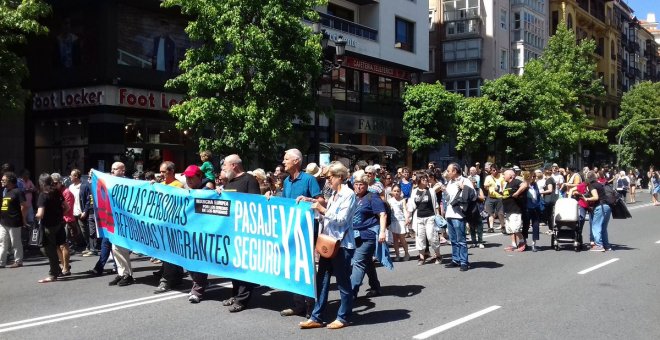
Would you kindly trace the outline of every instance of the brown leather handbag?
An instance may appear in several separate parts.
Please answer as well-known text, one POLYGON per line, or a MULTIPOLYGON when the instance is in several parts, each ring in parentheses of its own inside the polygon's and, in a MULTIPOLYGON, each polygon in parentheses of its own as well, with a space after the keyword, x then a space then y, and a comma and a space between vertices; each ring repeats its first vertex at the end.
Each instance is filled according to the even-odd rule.
POLYGON ((339 250, 340 246, 340 240, 328 235, 320 234, 317 239, 316 248, 315 248, 319 255, 325 258, 330 259, 336 256, 339 250))

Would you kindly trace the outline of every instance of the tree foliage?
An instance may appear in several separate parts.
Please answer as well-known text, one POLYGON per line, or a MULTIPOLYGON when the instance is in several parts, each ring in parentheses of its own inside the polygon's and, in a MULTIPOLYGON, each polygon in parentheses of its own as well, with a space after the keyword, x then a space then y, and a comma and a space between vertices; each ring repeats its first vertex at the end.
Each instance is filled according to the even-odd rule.
POLYGON ((39 0, 0 0, 0 111, 15 112, 23 110, 24 104, 29 92, 21 87, 21 83, 28 74, 28 70, 24 60, 19 52, 20 46, 26 44, 28 36, 32 34, 43 34, 47 32, 47 28, 39 23, 38 19, 43 17, 50 13, 50 7, 39 0))
POLYGON ((540 119, 538 127, 545 142, 538 144, 540 156, 553 149, 565 155, 577 149, 578 142, 586 143, 606 142, 605 130, 598 130, 593 128, 593 121, 584 110, 592 107, 597 99, 605 94, 602 79, 595 76, 597 64, 594 55, 596 44, 592 39, 584 39, 577 43, 575 33, 567 28, 564 22, 560 22, 556 34, 549 39, 547 48, 539 59, 533 60, 526 65, 523 80, 528 88, 529 94, 534 100, 534 108, 540 119))
POLYGON ((406 108, 403 118, 404 129, 408 138, 408 144, 413 151, 417 151, 430 148, 439 145, 439 143, 448 141, 454 126, 456 120, 455 115, 457 104, 461 100, 461 96, 448 92, 443 85, 438 82, 434 84, 428 84, 424 83, 411 86, 407 86, 403 96, 403 101, 406 108))
POLYGON ((481 89, 484 96, 500 104, 500 125, 489 126, 496 134, 498 149, 494 151, 500 154, 499 160, 510 161, 536 157, 539 134, 538 129, 538 112, 534 108, 534 99, 531 95, 523 78, 516 75, 506 75, 495 80, 485 82, 481 89))
POLYGON ((309 121, 308 113, 314 106, 312 95, 312 79, 320 73, 320 37, 302 22, 302 18, 316 20, 319 16, 312 8, 324 1, 317 0, 255 0, 251 1, 235 0, 166 0, 163 6, 172 7, 179 6, 183 14, 190 18, 186 31, 194 45, 189 49, 180 65, 184 73, 167 82, 166 87, 185 91, 187 95, 186 101, 171 108, 170 112, 177 120, 177 128, 190 130, 200 136, 200 147, 224 152, 237 152, 248 153, 253 149, 265 154, 274 149, 278 138, 291 132, 294 120, 309 121))
POLYGON ((503 118, 501 114, 501 105, 496 101, 491 100, 485 97, 480 97, 476 98, 465 98, 458 103, 457 108, 456 141, 456 149, 469 152, 476 150, 483 145, 493 143, 496 137, 497 128, 503 123, 503 118))
POLYGON ((617 138, 622 137, 622 145, 620 149, 617 145, 611 145, 610 150, 618 152, 621 166, 645 166, 651 164, 660 164, 660 83, 652 83, 647 81, 637 85, 623 95, 620 114, 617 119, 610 121, 609 126, 617 132, 617 138))
POLYGON ((484 99, 465 98, 448 93, 440 84, 422 84, 406 87, 404 102, 407 110, 404 114, 404 128, 409 136, 409 144, 414 150, 424 147, 431 147, 450 138, 456 138, 457 149, 472 152, 488 149, 495 140, 495 147, 491 148, 500 163, 515 162, 520 160, 548 156, 551 151, 558 151, 564 158, 577 149, 578 143, 602 142, 606 140, 604 130, 593 129, 593 122, 585 112, 604 92, 602 81, 596 77, 595 42, 587 39, 576 43, 576 35, 561 22, 555 35, 551 37, 542 57, 526 63, 524 75, 507 75, 491 81, 486 81, 481 89, 484 99))

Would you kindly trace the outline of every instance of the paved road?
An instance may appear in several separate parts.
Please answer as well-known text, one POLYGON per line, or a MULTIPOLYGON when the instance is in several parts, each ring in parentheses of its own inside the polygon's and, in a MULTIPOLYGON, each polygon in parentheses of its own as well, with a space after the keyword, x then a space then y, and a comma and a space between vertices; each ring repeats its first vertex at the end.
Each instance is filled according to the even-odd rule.
MULTIPOLYGON (((660 207, 649 206, 649 195, 639 195, 644 202, 630 205, 632 219, 611 221, 609 231, 615 251, 602 253, 586 252, 576 253, 568 248, 557 252, 549 247, 549 236, 542 235, 540 252, 505 253, 502 244, 508 244, 508 238, 499 234, 487 234, 488 248, 470 250, 471 270, 465 273, 431 264, 418 267, 415 260, 395 264, 395 270, 377 269, 385 295, 369 299, 361 296, 356 302, 352 326, 338 331, 320 329, 299 331, 296 324, 304 319, 300 317, 280 318, 278 311, 289 303, 289 293, 260 288, 249 310, 236 314, 229 314, 218 301, 228 297, 230 290, 226 280, 216 278, 207 299, 196 305, 186 302, 190 282, 180 291, 157 295, 151 294, 157 282, 151 274, 156 268, 144 258, 134 258, 136 284, 126 287, 108 287, 107 283, 113 276, 91 277, 81 273, 92 267, 95 258, 73 257, 73 275, 65 281, 48 284, 35 283, 48 272, 44 258, 28 258, 25 267, 18 269, 0 269, 0 339, 40 339, 56 337, 70 339, 140 338, 144 339, 215 338, 258 339, 297 339, 301 338, 328 339, 347 338, 358 339, 448 339, 452 338, 563 339, 575 338, 660 339, 660 268, 656 262, 660 257, 660 207)), ((330 312, 336 313, 338 294, 333 291, 330 312)), ((443 246, 442 250, 446 260, 451 247, 443 246)), ((583 236, 588 241, 588 227, 583 236)))

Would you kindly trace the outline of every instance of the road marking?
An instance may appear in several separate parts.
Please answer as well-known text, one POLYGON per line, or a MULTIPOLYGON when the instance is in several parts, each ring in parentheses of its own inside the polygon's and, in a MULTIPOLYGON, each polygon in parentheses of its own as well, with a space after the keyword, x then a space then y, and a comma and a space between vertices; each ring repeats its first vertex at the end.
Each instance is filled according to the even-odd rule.
POLYGON ((620 259, 618 258, 613 258, 613 259, 606 261, 602 263, 578 272, 578 274, 582 275, 590 272, 597 269, 612 263, 617 261, 620 259))
POLYGON ((655 242, 656 244, 660 244, 660 240, 655 242))
MULTIPOLYGON (((139 306, 168 300, 185 296, 189 294, 176 291, 153 296, 124 301, 62 313, 2 324, 0 324, 0 333, 2 333, 58 322, 79 318, 87 316, 101 314, 111 312, 117 310, 139 306)), ((225 282, 213 285, 206 292, 217 290, 221 288, 231 287, 231 282, 225 282)))
POLYGON ((412 337, 415 339, 425 339, 442 332, 446 330, 461 324, 501 308, 501 306, 495 305, 482 310, 471 314, 438 327, 419 334, 412 337))
POLYGON ((632 206, 628 206, 628 210, 633 210, 647 207, 652 206, 653 206, 653 203, 647 203, 645 204, 632 206))

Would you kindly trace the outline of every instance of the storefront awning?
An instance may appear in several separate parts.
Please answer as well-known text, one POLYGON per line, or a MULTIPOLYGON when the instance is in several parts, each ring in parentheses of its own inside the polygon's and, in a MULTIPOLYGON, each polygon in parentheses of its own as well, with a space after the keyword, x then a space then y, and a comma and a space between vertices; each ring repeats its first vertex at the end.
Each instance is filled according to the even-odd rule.
POLYGON ((330 151, 346 152, 351 153, 373 153, 390 154, 394 154, 399 152, 396 148, 389 146, 382 146, 360 145, 350 144, 328 143, 320 143, 321 146, 326 148, 330 151))

